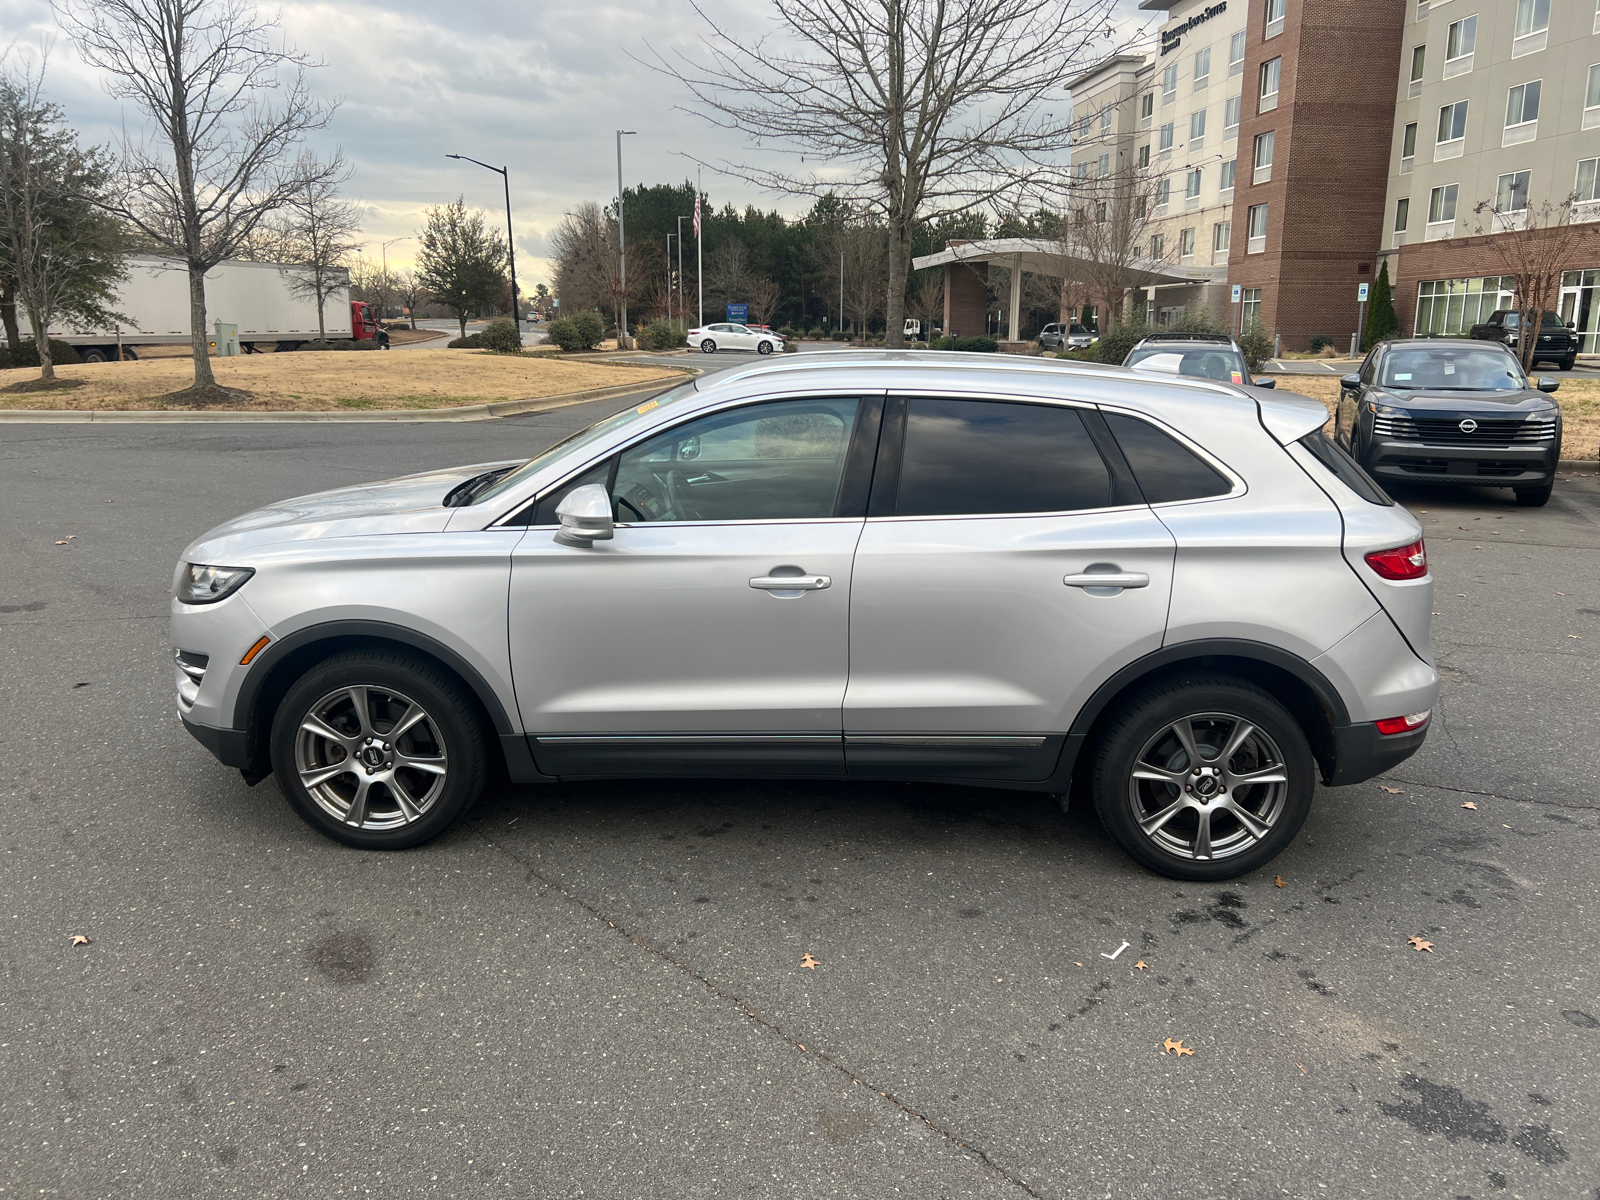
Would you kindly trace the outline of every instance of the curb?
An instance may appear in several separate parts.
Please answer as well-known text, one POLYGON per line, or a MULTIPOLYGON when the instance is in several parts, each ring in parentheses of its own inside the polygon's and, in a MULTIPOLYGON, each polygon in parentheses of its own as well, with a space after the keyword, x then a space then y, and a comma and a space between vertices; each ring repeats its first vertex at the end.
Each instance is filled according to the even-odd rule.
POLYGON ((1600 459, 1585 459, 1581 460, 1569 459, 1558 460, 1557 471, 1574 471, 1582 473, 1595 473, 1600 470, 1600 459))
MULTIPOLYGON (((269 411, 137 410, 0 410, 0 423, 180 423, 463 422, 493 419, 563 407, 582 402, 644 391, 658 391, 673 385, 669 381, 653 380, 538 398, 438 409, 402 410, 269 411)), ((699 369, 671 367, 663 369, 698 377, 699 369)))

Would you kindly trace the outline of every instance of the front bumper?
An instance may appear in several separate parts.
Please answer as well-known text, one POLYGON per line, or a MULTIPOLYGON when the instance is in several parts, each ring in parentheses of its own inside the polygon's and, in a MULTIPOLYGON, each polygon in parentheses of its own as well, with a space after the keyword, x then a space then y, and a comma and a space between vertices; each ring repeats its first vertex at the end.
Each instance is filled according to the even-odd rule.
POLYGON ((1377 479, 1436 484, 1525 487, 1542 485, 1554 478, 1560 451, 1560 437, 1542 445, 1436 445, 1421 441, 1385 440, 1374 442, 1365 467, 1377 479))
POLYGON ((257 765, 250 762, 249 743, 246 731, 233 729, 220 729, 195 723, 180 711, 180 717, 187 731, 208 750, 225 766, 248 770, 257 765))

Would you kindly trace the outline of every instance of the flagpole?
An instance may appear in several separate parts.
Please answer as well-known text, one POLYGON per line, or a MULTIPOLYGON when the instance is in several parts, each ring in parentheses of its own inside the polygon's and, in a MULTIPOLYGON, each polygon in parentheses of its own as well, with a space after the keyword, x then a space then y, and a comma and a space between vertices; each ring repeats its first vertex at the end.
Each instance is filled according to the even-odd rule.
POLYGON ((697 249, 697 306, 699 327, 704 327, 703 298, 703 216, 701 210, 701 172, 697 167, 697 189, 695 202, 697 249))

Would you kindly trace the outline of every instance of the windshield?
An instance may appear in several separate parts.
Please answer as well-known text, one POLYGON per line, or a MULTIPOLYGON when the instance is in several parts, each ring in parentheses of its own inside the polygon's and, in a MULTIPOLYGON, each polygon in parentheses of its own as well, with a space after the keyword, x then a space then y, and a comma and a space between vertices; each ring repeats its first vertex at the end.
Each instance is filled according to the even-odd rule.
POLYGON ((1518 361, 1505 350, 1490 346, 1479 347, 1454 345, 1449 347, 1402 349, 1393 350, 1384 356, 1380 386, 1401 390, 1453 390, 1504 391, 1525 390, 1529 385, 1518 361))
POLYGON ((490 488, 475 498, 473 504, 481 504, 510 490, 556 460, 625 426, 660 408, 695 392, 695 384, 690 382, 601 420, 561 441, 502 477, 490 488))
POLYGON ((1160 372, 1213 380, 1227 383, 1246 384, 1250 381, 1242 355, 1230 347, 1220 346, 1179 350, 1156 347, 1134 348, 1124 365, 1146 371, 1160 372))

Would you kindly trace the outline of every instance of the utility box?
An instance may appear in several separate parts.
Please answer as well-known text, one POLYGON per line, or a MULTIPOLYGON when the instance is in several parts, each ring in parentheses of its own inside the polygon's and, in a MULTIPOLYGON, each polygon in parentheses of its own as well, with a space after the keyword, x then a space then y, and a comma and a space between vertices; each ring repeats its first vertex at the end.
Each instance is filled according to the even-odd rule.
POLYGON ((234 323, 226 323, 219 320, 215 322, 215 338, 212 344, 217 356, 222 357, 240 356, 241 352, 238 334, 238 325, 234 323))

